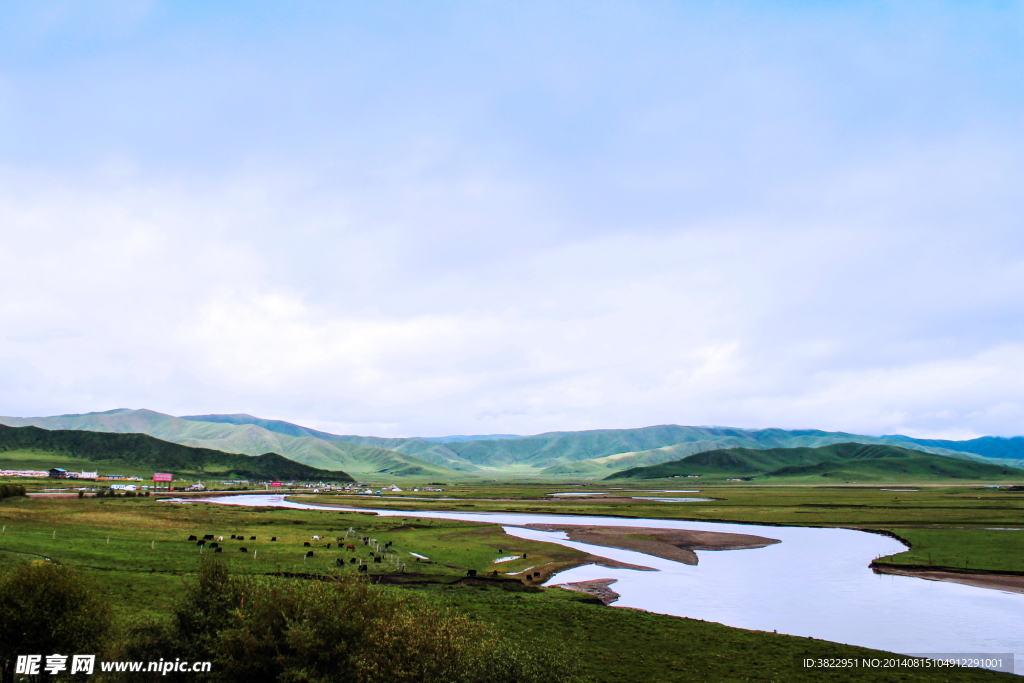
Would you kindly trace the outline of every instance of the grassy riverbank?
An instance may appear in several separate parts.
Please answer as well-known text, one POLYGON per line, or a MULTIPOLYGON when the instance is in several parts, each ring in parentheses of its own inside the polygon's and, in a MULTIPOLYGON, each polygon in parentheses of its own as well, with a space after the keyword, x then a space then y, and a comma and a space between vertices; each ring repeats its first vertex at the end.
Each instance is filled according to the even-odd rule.
POLYGON ((0 501, 0 566, 48 558, 77 568, 97 581, 122 619, 165 615, 183 591, 185 580, 196 571, 200 551, 188 534, 225 536, 225 551, 219 554, 233 572, 297 577, 356 571, 352 556, 369 563, 369 574, 405 576, 395 590, 413 590, 451 608, 493 624, 523 642, 562 643, 580 653, 587 673, 597 682, 724 680, 779 681, 860 680, 871 681, 964 681, 1011 680, 1004 675, 971 670, 953 672, 852 670, 822 672, 803 668, 802 659, 880 657, 881 653, 822 641, 730 628, 722 625, 597 605, 588 595, 557 589, 540 589, 512 580, 465 582, 466 569, 476 569, 482 574, 497 569, 502 577, 537 563, 578 562, 584 555, 568 548, 509 537, 498 526, 407 517, 384 518, 355 512, 294 510, 158 503, 152 498, 76 499, 13 499, 0 501), (346 535, 349 527, 394 549, 407 565, 405 575, 399 575, 393 561, 371 562, 371 547, 351 537, 346 543, 356 549, 338 551, 335 538, 346 535), (429 557, 429 562, 416 563, 413 552, 429 557), (519 559, 495 564, 494 560, 514 555, 519 559), (343 570, 336 567, 338 557, 346 560, 343 570), (328 537, 314 542, 313 534, 328 537), (232 533, 245 539, 230 541, 232 533), (303 557, 311 549, 315 557, 303 557))
MULTIPOLYGON (((1024 528, 1024 491, 961 486, 835 487, 693 486, 699 493, 664 492, 665 485, 656 488, 614 489, 603 487, 505 486, 455 487, 444 494, 456 500, 428 501, 411 496, 385 499, 388 508, 411 510, 432 510, 489 511, 678 519, 801 526, 832 526, 881 530, 895 533, 913 546, 908 552, 884 558, 881 562, 977 571, 1024 572, 1024 543, 1014 539, 1024 531, 990 531, 986 528, 1024 528), (705 497, 714 499, 704 502, 668 502, 635 499, 631 497, 705 497), (608 495, 589 497, 551 497, 548 492, 571 492, 606 491, 608 495), (888 488, 915 490, 884 490, 888 488)), ((357 507, 381 507, 385 500, 360 496, 321 495, 297 498, 311 502, 351 505, 357 507)), ((686 489, 686 484, 670 488, 686 489)))

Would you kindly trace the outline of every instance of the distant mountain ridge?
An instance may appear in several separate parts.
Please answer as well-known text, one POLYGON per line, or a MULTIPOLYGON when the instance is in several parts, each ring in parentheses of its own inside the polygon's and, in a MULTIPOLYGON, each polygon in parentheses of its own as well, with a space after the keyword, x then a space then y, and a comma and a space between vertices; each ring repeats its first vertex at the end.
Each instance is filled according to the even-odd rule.
POLYGON ((811 448, 843 443, 892 445, 962 460, 993 463, 992 457, 1000 457, 999 465, 1024 466, 1024 438, 985 437, 964 442, 914 439, 902 436, 872 436, 814 430, 754 429, 660 425, 641 428, 556 432, 525 436, 503 435, 399 438, 332 434, 288 422, 240 414, 219 414, 176 417, 147 410, 121 409, 99 413, 32 418, 0 417, 0 424, 58 429, 144 433, 177 443, 251 455, 273 451, 298 462, 325 469, 343 469, 357 477, 372 475, 480 478, 490 477, 601 478, 626 469, 672 461, 706 451, 735 448, 811 448))
POLYGON ((14 427, 33 426, 51 430, 78 430, 101 432, 145 434, 177 444, 251 456, 272 452, 294 461, 324 470, 339 470, 361 477, 371 474, 386 474, 396 476, 439 476, 454 474, 451 470, 438 467, 418 458, 380 448, 369 447, 312 436, 293 436, 269 430, 254 424, 233 424, 192 421, 148 410, 119 409, 100 413, 27 418, 0 417, 0 424, 14 427))
POLYGON ((986 436, 969 440, 959 441, 915 438, 898 435, 882 437, 886 439, 909 442, 923 446, 939 448, 970 453, 990 458, 1005 459, 1024 459, 1024 437, 1020 436, 1010 437, 1002 437, 986 436))
POLYGON ((135 466, 151 467, 155 471, 200 475, 239 476, 251 479, 283 479, 353 481, 352 477, 342 471, 329 471, 310 467, 273 453, 250 456, 227 453, 217 450, 190 447, 161 440, 145 434, 123 434, 77 430, 49 430, 31 426, 15 427, 0 425, 0 456, 7 458, 20 451, 58 455, 91 462, 108 467, 135 466))
POLYGON ((752 478, 759 480, 778 478, 806 479, 828 478, 833 482, 898 481, 922 481, 940 479, 999 480, 1024 477, 1024 470, 968 460, 957 459, 896 446, 878 444, 840 443, 821 447, 773 448, 765 449, 735 448, 706 451, 677 460, 644 467, 635 467, 607 476, 605 480, 640 480, 695 476, 703 479, 752 478))

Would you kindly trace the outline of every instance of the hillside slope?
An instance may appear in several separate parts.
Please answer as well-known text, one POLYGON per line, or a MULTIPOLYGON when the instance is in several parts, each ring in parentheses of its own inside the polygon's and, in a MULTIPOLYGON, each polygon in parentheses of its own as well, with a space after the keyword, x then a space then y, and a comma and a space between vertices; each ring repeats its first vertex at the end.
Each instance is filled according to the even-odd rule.
POLYGON ((629 479, 655 479, 695 475, 707 479, 738 478, 806 478, 829 477, 835 480, 884 481, 941 479, 1002 480, 1010 478, 1024 478, 1024 470, 968 460, 951 458, 890 445, 850 443, 840 443, 826 446, 764 449, 736 448, 705 451, 680 459, 650 466, 630 468, 607 476, 606 480, 629 479))
POLYGON ((99 413, 28 418, 0 417, 0 424, 14 427, 31 426, 54 430, 80 430, 101 432, 146 434, 172 443, 252 456, 270 452, 280 454, 291 460, 324 470, 343 470, 357 476, 381 473, 397 476, 442 476, 453 472, 415 457, 381 448, 370 448, 339 441, 329 441, 312 436, 292 436, 268 430, 253 424, 240 425, 192 421, 148 410, 121 409, 99 413))
MULTIPOLYGON (((514 471, 521 474, 566 475, 570 476, 601 477, 628 467, 646 465, 673 460, 693 453, 731 447, 767 448, 780 447, 814 447, 836 443, 898 443, 882 438, 835 432, 772 429, 754 430, 723 427, 699 427, 663 425, 632 429, 555 432, 529 436, 431 440, 420 438, 392 438, 329 434, 281 421, 264 420, 246 415, 204 415, 185 418, 259 425, 269 430, 295 435, 313 435, 325 439, 396 451, 463 472, 491 472, 514 471)), ((899 443, 906 447, 964 458, 976 457, 933 446, 899 443)))
POLYGON ((313 468, 272 453, 250 456, 203 448, 195 448, 172 443, 143 434, 120 434, 74 430, 50 430, 34 427, 11 427, 0 425, 0 454, 6 460, 17 457, 16 453, 48 454, 85 461, 114 470, 127 466, 133 469, 145 467, 156 471, 198 475, 238 476, 250 479, 283 479, 353 481, 352 477, 342 471, 330 471, 313 468))
POLYGON ((975 454, 989 458, 1019 460, 1024 460, 1024 437, 1003 437, 987 436, 969 440, 959 441, 928 439, 921 439, 897 435, 883 437, 890 440, 911 443, 921 446, 948 449, 975 454))

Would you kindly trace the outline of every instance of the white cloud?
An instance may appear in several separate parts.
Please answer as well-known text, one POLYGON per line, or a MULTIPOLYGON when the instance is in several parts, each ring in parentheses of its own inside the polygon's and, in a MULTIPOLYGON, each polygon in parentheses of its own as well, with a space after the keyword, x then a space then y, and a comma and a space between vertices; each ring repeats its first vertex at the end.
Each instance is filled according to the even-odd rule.
POLYGON ((0 386, 0 412, 17 416, 142 406, 174 413, 247 412, 348 432, 385 434, 502 433, 674 423, 818 428, 942 435, 1019 434, 1023 241, 1020 226, 1019 99, 1008 96, 992 72, 1009 54, 953 28, 967 20, 979 36, 1000 31, 1002 10, 935 16, 931 7, 871 16, 851 10, 688 9, 664 4, 593 5, 582 15, 523 6, 514 23, 478 6, 399 25, 371 9, 342 17, 317 4, 311 16, 239 25, 200 13, 168 18, 171 5, 128 5, 116 31, 42 57, 35 49, 71 29, 63 24, 17 43, 0 75, 4 121, 21 135, 0 140, 0 386), (949 75, 950 54, 969 78, 949 75))

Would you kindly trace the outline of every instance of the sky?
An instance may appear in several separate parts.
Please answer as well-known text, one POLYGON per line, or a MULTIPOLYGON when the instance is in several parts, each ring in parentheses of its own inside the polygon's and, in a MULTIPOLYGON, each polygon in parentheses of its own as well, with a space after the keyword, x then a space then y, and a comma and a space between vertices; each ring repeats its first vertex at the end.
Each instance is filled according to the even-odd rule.
POLYGON ((393 436, 545 432, 668 424, 821 429, 945 438, 1024 434, 1024 5, 1018 2, 445 1, 159 1, 13 2, 0 4, 0 414, 25 417, 139 407, 172 414, 248 413, 347 434, 393 436))

